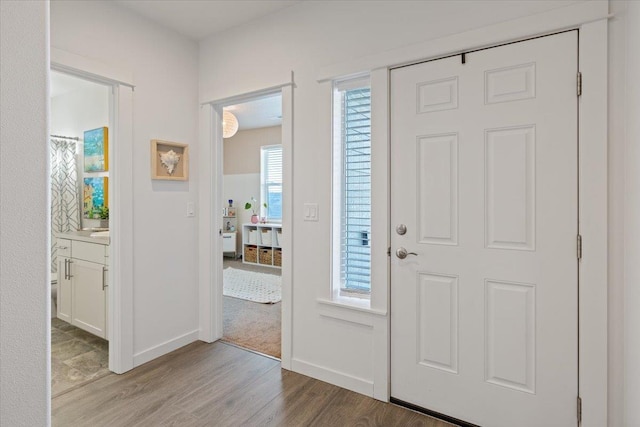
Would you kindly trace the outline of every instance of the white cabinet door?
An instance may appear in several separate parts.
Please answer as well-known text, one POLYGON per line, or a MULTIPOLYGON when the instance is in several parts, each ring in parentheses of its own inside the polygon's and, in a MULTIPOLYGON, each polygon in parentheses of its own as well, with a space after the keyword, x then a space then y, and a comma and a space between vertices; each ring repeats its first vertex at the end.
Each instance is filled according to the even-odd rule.
POLYGON ((69 269, 70 267, 68 263, 69 259, 65 257, 58 257, 58 266, 57 273, 58 271, 57 292, 57 317, 62 320, 71 323, 72 319, 72 293, 71 280, 69 276, 70 272, 69 269))
POLYGON ((236 234, 237 233, 234 232, 230 233, 223 233, 223 252, 236 252, 236 234))
POLYGON ((105 310, 106 282, 106 267, 101 264, 74 259, 71 264, 73 297, 73 317, 72 324, 91 333, 106 339, 106 314, 105 310))
POLYGON ((578 424, 575 407, 578 390, 578 287, 576 247, 577 223, 578 154, 576 77, 577 67, 577 31, 573 31, 467 54, 464 65, 459 56, 396 69, 391 71, 391 202, 392 234, 391 285, 391 393, 394 398, 479 425, 498 427, 574 426, 578 424))

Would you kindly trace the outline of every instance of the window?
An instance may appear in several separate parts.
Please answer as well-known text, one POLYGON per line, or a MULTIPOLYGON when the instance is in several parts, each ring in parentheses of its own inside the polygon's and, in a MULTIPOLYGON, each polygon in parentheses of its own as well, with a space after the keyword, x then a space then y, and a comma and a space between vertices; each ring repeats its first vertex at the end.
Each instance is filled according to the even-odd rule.
POLYGON ((271 146, 265 146, 261 147, 261 204, 267 203, 266 210, 262 204, 261 209, 263 216, 266 216, 270 222, 278 222, 282 221, 282 145, 273 145, 271 146))
POLYGON ((371 108, 370 87, 369 78, 359 78, 334 83, 333 98, 333 126, 334 130, 333 147, 333 266, 332 270, 334 291, 339 290, 341 296, 369 295, 371 285, 371 108))

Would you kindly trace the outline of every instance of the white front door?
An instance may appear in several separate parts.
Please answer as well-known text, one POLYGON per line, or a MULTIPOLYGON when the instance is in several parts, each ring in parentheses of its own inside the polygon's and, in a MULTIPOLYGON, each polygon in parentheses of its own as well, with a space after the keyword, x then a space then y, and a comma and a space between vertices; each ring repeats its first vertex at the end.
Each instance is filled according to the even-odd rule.
POLYGON ((577 232, 578 151, 576 74, 577 70, 577 30, 466 54, 464 65, 461 55, 396 69, 391 71, 391 347, 391 397, 474 424, 485 426, 577 426, 576 403, 578 388, 578 301, 577 232), (401 259, 396 253, 401 247, 414 254, 401 259), (395 230, 400 224, 407 226, 405 235, 395 230))

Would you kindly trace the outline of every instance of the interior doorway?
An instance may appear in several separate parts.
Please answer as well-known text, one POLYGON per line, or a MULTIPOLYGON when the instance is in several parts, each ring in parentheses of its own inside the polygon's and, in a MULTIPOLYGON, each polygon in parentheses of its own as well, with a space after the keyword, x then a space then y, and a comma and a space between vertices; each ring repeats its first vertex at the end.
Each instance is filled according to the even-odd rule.
POLYGON ((273 93, 224 107, 223 115, 222 178, 222 212, 223 320, 223 340, 250 350, 280 359, 281 355, 282 283, 282 227, 283 207, 282 191, 283 183, 282 150, 282 93, 273 93))
POLYGON ((52 398, 56 397, 75 388, 109 374, 109 270, 109 218, 110 214, 109 193, 109 148, 113 143, 113 101, 113 91, 111 85, 52 70, 51 74, 49 151, 50 155, 51 233, 51 344, 52 398))
POLYGON ((478 425, 506 426, 577 425, 576 404, 578 393, 578 259, 575 246, 578 235, 578 138, 576 76, 578 69, 578 34, 577 30, 396 69, 391 71, 391 244, 395 249, 391 263, 391 399, 478 425))

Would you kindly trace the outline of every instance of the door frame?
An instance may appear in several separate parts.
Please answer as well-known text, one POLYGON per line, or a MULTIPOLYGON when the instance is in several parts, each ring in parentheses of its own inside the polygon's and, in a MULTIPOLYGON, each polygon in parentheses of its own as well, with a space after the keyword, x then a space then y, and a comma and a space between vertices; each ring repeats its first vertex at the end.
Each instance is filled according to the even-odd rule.
MULTIPOLYGON (((608 83, 608 19, 613 16, 609 14, 608 1, 592 1, 565 6, 535 15, 516 19, 449 36, 422 42, 357 59, 324 67, 319 70, 316 81, 323 83, 346 76, 370 72, 372 92, 372 152, 377 153, 379 160, 372 163, 372 174, 378 176, 383 184, 373 188, 372 203, 377 205, 378 218, 372 225, 373 236, 386 236, 389 247, 390 218, 389 167, 390 140, 389 127, 389 70, 396 67, 462 53, 466 51, 519 41, 573 29, 579 29, 579 68, 584 76, 582 96, 578 98, 578 110, 580 151, 579 156, 579 228, 582 236, 583 256, 579 264, 579 388, 579 395, 585 403, 582 408, 582 425, 586 427, 607 425, 608 373, 608 320, 607 315, 608 273, 608 216, 608 168, 607 153, 608 131, 607 115, 608 83)), ((374 348, 387 348, 386 354, 374 360, 374 397, 388 401, 390 396, 390 356, 389 313, 387 319, 374 333, 374 348)), ((378 274, 372 274, 372 302, 375 294, 378 306, 389 308, 390 288, 390 266, 387 257, 383 263, 381 254, 377 258, 378 274)))
POLYGON ((222 229, 222 217, 216 213, 222 212, 224 204, 220 196, 222 194, 223 160, 222 112, 224 107, 279 93, 282 97, 283 194, 282 206, 283 212, 282 224, 284 229, 282 247, 285 254, 282 261, 282 288, 281 367, 291 370, 293 320, 292 313, 293 288, 292 283, 293 267, 293 158, 294 154, 293 137, 293 90, 294 86, 292 73, 291 81, 274 86, 221 99, 205 102, 201 104, 203 110, 202 121, 208 125, 204 131, 205 135, 201 140, 200 187, 199 202, 201 207, 199 248, 200 314, 200 330, 199 339, 206 342, 213 342, 223 337, 223 280, 222 241, 218 231, 222 229))
POLYGON ((112 142, 109 152, 109 188, 111 212, 110 217, 109 273, 107 323, 109 342, 109 369, 114 372, 120 374, 134 368, 133 353, 133 218, 133 161, 133 79, 130 72, 78 55, 56 48, 51 48, 50 69, 110 87, 109 123, 112 142))

